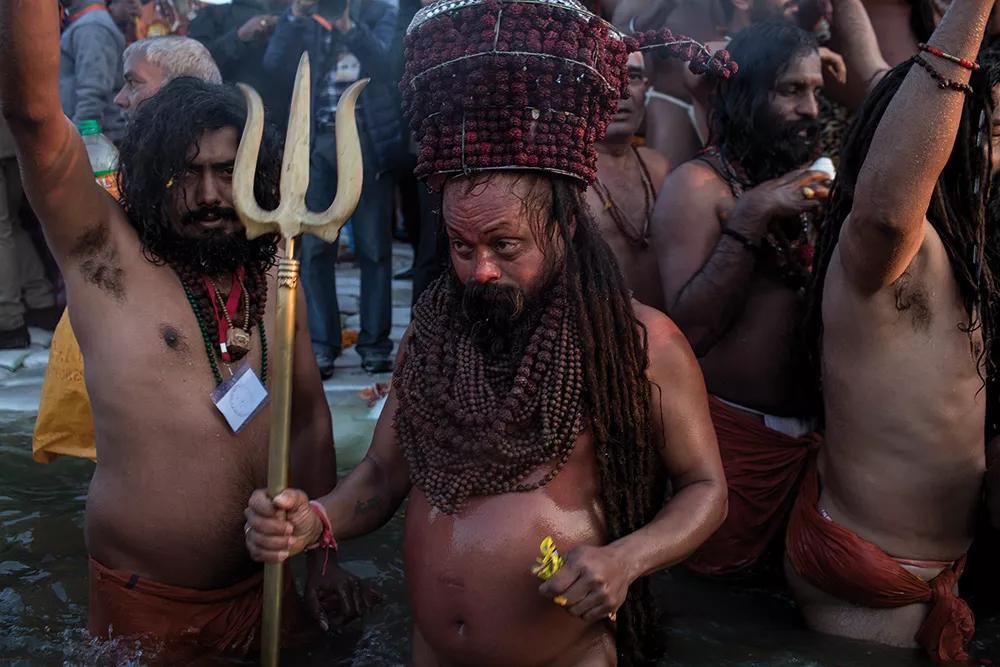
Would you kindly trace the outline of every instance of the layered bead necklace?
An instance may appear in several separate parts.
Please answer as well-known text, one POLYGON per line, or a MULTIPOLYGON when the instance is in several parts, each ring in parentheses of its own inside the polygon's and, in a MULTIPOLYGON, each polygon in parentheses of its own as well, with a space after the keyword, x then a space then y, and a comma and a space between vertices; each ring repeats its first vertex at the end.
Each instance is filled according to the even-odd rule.
POLYGON ((188 271, 176 271, 201 333, 212 374, 217 386, 223 384, 223 378, 216 355, 227 365, 242 358, 250 351, 252 343, 252 320, 255 319, 261 343, 261 363, 260 380, 266 387, 267 381, 268 363, 266 331, 263 320, 264 303, 259 303, 253 314, 249 291, 244 283, 245 272, 242 268, 232 275, 232 285, 227 299, 223 298, 221 291, 215 281, 205 276, 196 276, 188 271), (216 327, 212 327, 202 303, 207 301, 211 307, 216 327), (241 328, 234 326, 234 321, 242 304, 244 315, 241 328), (201 300, 196 293, 196 288, 203 292, 201 300))

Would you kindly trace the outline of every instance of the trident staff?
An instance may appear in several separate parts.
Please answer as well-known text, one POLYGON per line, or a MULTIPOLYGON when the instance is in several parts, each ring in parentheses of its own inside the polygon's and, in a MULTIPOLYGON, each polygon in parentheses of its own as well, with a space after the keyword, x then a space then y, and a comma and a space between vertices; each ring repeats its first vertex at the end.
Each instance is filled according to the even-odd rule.
MULTIPOLYGON (((287 488, 293 347, 299 262, 294 258, 297 236, 309 232, 328 242, 335 240, 357 206, 361 195, 363 175, 361 150, 355 114, 356 101, 368 80, 359 81, 346 90, 338 105, 336 116, 338 183, 335 199, 328 209, 322 212, 308 211, 305 201, 309 178, 310 116, 310 65, 307 53, 303 53, 296 75, 280 178, 280 205, 272 211, 261 209, 254 195, 254 182, 263 130, 264 114, 261 98, 253 88, 243 84, 239 85, 247 101, 248 115, 236 158, 233 179, 234 205, 250 240, 271 232, 280 234, 285 242, 285 253, 278 265, 275 339, 274 343, 272 412, 268 464, 268 493, 273 497, 287 488)), ((265 565, 264 577, 261 658, 264 667, 278 665, 282 582, 282 563, 265 565)))

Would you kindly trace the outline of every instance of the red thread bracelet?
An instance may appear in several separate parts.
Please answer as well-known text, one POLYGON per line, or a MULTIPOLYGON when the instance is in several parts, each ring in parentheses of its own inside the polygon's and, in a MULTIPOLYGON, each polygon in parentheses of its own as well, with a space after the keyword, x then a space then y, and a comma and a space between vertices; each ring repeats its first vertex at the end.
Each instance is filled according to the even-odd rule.
POLYGON ((918 49, 926 52, 934 56, 951 62, 971 71, 979 71, 981 66, 977 63, 965 58, 961 58, 950 54, 936 47, 923 43, 918 43, 918 49))
POLYGON ((325 554, 323 566, 321 574, 325 575, 329 556, 329 551, 331 548, 336 551, 339 549, 338 545, 332 533, 332 527, 325 507, 319 502, 315 500, 310 500, 309 504, 311 511, 318 517, 321 522, 323 529, 317 541, 305 550, 311 550, 317 548, 321 548, 325 549, 325 554))

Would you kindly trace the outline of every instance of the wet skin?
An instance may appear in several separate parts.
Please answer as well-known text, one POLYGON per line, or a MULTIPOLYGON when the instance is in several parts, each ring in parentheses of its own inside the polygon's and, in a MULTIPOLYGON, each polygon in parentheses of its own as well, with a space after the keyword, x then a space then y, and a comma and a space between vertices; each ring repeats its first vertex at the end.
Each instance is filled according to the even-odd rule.
MULTIPOLYGON (((210 589, 230 585, 257 570, 242 544, 243 496, 265 480, 269 412, 259 413, 238 436, 232 433, 208 397, 214 385, 198 324, 172 269, 151 264, 142 255, 134 232, 112 200, 97 192, 105 220, 91 231, 90 246, 78 238, 68 253, 58 253, 68 285, 72 322, 85 359, 86 381, 93 408, 98 459, 88 498, 85 534, 90 555, 110 567, 134 572, 156 581, 192 588, 210 589), (208 507, 214 508, 207 520, 193 520, 208 507)), ((308 337, 300 322, 296 335, 300 352, 295 359, 298 450, 307 445, 319 459, 317 489, 335 483, 330 426, 317 375, 308 355, 308 337)), ((231 205, 230 175, 237 137, 235 127, 204 134, 177 196, 184 211, 214 204, 231 205)), ((194 237, 213 227, 237 233, 239 221, 211 220, 177 228, 194 237)), ((261 371, 260 335, 253 331, 253 348, 246 361, 256 373, 261 371)), ((265 322, 270 329, 273 323, 274 292, 271 286, 265 322)), ((224 377, 230 373, 225 363, 219 363, 224 377)), ((228 290, 228 276, 217 277, 228 290)))
MULTIPOLYGON (((790 173, 787 183, 776 179, 749 190, 737 201, 729 186, 713 168, 694 160, 678 167, 665 180, 653 217, 653 239, 659 258, 665 300, 658 306, 671 315, 686 334, 698 354, 710 393, 771 415, 800 416, 806 413, 798 375, 802 371, 792 353, 802 306, 802 296, 775 276, 772 267, 762 264, 734 238, 721 234, 726 225, 752 240, 760 239, 771 226, 818 208, 819 202, 802 197, 801 187, 810 184, 821 198, 827 190, 815 185, 823 176, 814 172, 790 173)), ((769 99, 773 118, 786 122, 818 116, 815 93, 823 83, 818 54, 794 60, 776 82, 769 99)))
MULTIPOLYGON (((858 177, 852 211, 843 223, 823 287, 823 386, 827 429, 819 466, 822 488, 819 504, 838 523, 896 558, 943 561, 959 559, 970 547, 983 487, 985 400, 977 359, 983 344, 981 330, 967 331, 971 317, 964 304, 944 242, 926 216, 932 194, 954 144, 962 109, 962 97, 936 98, 937 85, 918 68, 909 73, 885 111, 858 177), (921 117, 934 109, 934 121, 921 117)), ((914 636, 928 611, 926 604, 883 610, 861 608, 819 591, 789 567, 789 580, 810 625, 825 632, 897 645, 915 646, 914 636)), ((932 39, 945 51, 974 58, 993 1, 954 3, 932 39)), ((966 81, 969 73, 950 65, 946 76, 966 81)), ((938 568, 915 572, 927 581, 938 573, 938 568)), ((960 210, 955 224, 969 224, 960 210)), ((998 118, 992 118, 994 145, 998 118)))
MULTIPOLYGON (((696 363, 679 330, 661 314, 633 301, 634 311, 649 333, 649 382, 670 392, 653 389, 652 419, 654 440, 676 493, 647 527, 607 544, 597 497, 597 465, 589 429, 580 436, 570 460, 553 481, 538 491, 474 498, 454 516, 447 516, 430 506, 420 489, 411 489, 408 467, 396 440, 393 423, 399 403, 391 392, 376 428, 372 446, 363 462, 331 494, 322 499, 338 540, 373 531, 387 521, 409 493, 403 556, 415 624, 412 661, 418 665, 614 665, 616 656, 606 616, 621 607, 628 585, 638 577, 685 558, 719 526, 725 514, 726 490, 703 386, 696 363), (568 562, 554 578, 542 585, 530 572, 543 538, 551 534, 568 562), (551 599, 565 594, 570 604, 561 609, 551 599)), ((451 244, 452 267, 459 280, 515 285, 530 295, 543 284, 549 252, 561 253, 562 241, 556 237, 539 246, 537 231, 544 227, 522 207, 537 194, 538 179, 501 174, 478 184, 451 181, 444 190, 444 215, 451 244)), ((257 560, 281 560, 317 540, 320 524, 300 491, 287 491, 271 501, 261 489, 250 498, 248 546, 257 560)), ((532 475, 545 475, 544 465, 532 475)), ((400 356, 408 352, 405 338, 400 356)))
MULTIPOLYGON (((259 413, 240 435, 233 435, 208 398, 214 383, 197 323, 173 270, 147 261, 135 232, 117 203, 96 184, 82 140, 61 111, 58 95, 58 19, 55 5, 22 11, 0 3, 3 58, 0 93, 4 112, 16 140, 25 188, 66 282, 73 326, 83 353, 95 427, 98 460, 88 497, 85 533, 89 552, 108 567, 125 570, 156 581, 187 588, 210 589, 227 586, 258 570, 242 545, 245 494, 265 480, 268 412, 259 413)), ((304 323, 298 323, 293 385, 292 477, 318 495, 335 485, 336 471, 329 416, 304 323)), ((233 206, 230 179, 239 128, 226 127, 203 133, 189 150, 188 172, 175 184, 174 233, 197 237, 210 227, 238 233, 238 222, 217 219, 191 226, 180 223, 185 211, 206 206, 233 206)), ((256 372, 260 367, 261 341, 255 333, 248 362, 256 372)), ((216 276, 225 292, 230 286, 228 276, 216 276)), ((273 321, 273 293, 264 322, 273 321)))

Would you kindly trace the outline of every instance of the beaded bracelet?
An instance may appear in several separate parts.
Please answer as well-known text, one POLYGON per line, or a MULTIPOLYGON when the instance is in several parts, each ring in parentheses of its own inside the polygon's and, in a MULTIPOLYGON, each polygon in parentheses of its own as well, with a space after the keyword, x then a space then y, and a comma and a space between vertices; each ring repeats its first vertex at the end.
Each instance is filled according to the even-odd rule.
POLYGON ((967 84, 949 79, 945 77, 934 69, 932 65, 920 56, 916 55, 912 59, 929 73, 932 78, 937 82, 940 89, 949 89, 965 93, 967 95, 971 95, 973 91, 972 87, 967 84))
POLYGON ((918 43, 918 49, 934 56, 951 62, 971 71, 979 71, 981 66, 977 63, 967 59, 958 57, 945 52, 939 48, 922 43, 918 43))

